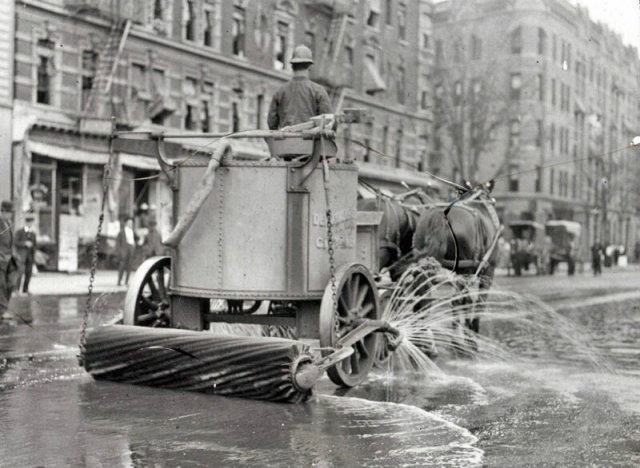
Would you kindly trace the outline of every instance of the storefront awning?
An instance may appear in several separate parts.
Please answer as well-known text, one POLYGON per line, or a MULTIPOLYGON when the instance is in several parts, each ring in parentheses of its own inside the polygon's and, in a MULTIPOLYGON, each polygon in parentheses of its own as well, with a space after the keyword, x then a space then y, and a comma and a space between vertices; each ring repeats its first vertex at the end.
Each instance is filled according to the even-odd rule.
POLYGON ((109 156, 108 153, 96 152, 70 147, 59 146, 47 143, 29 140, 27 146, 29 152, 59 160, 80 163, 100 165, 106 164, 109 156))
POLYGON ((364 80, 364 88, 366 92, 377 92, 386 90, 387 88, 383 78, 381 76, 374 61, 370 57, 365 57, 364 60, 365 69, 364 80))

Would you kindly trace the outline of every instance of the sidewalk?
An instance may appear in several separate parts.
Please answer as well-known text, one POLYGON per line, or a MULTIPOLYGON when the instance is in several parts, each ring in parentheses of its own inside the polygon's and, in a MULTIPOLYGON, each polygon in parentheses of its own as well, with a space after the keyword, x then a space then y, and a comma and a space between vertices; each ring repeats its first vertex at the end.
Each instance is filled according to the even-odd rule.
MULTIPOLYGON (((36 275, 32 276, 29 289, 31 295, 80 295, 87 294, 89 282, 89 270, 84 270, 73 273, 55 272, 40 272, 36 275)), ((117 271, 113 270, 97 270, 93 289, 94 293, 121 292, 126 292, 126 286, 117 286, 117 271)), ((131 278, 134 272, 131 272, 131 278)))

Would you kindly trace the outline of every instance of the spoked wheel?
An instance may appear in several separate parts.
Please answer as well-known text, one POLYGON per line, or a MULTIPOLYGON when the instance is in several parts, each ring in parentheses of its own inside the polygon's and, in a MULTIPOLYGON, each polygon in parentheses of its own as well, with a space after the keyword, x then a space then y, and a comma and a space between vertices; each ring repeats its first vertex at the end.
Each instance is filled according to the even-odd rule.
POLYGON ((170 327, 170 304, 168 292, 168 287, 170 283, 171 265, 171 257, 149 257, 136 271, 126 293, 123 320, 124 324, 151 327, 170 327))
MULTIPOLYGON (((334 314, 333 291, 331 281, 326 287, 321 304, 319 323, 320 327, 320 345, 324 348, 332 348, 336 346, 339 339, 357 326, 357 319, 369 319, 378 320, 380 316, 380 306, 376 286, 370 273, 365 266, 358 264, 347 264, 342 266, 336 271, 335 280, 337 305, 334 314)), ((378 333, 371 333, 353 345, 354 353, 349 357, 327 370, 328 375, 335 384, 346 387, 353 387, 365 379, 374 362, 378 341, 378 333)), ((331 353, 325 349, 324 355, 331 353)))

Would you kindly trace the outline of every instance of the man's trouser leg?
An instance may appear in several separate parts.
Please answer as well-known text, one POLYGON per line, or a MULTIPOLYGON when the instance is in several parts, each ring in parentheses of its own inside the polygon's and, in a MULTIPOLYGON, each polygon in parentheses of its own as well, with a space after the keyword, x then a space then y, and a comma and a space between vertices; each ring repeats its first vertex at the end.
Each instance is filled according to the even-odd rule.
POLYGON ((9 297, 8 284, 7 269, 7 265, 0 264, 0 315, 4 313, 8 309, 9 297))
POLYGON ((30 280, 32 275, 33 267, 33 256, 27 256, 24 263, 24 282, 22 287, 22 291, 26 293, 28 292, 30 280))

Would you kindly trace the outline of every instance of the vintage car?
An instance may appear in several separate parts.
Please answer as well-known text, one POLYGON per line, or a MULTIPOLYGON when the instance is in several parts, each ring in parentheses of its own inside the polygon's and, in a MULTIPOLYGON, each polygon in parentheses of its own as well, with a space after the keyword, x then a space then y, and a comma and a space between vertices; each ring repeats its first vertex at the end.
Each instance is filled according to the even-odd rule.
POLYGON ((545 226, 537 222, 524 220, 510 222, 508 226, 511 231, 511 262, 516 276, 520 276, 523 270, 528 271, 531 265, 535 266, 536 275, 545 274, 548 272, 550 244, 546 239, 545 226))

